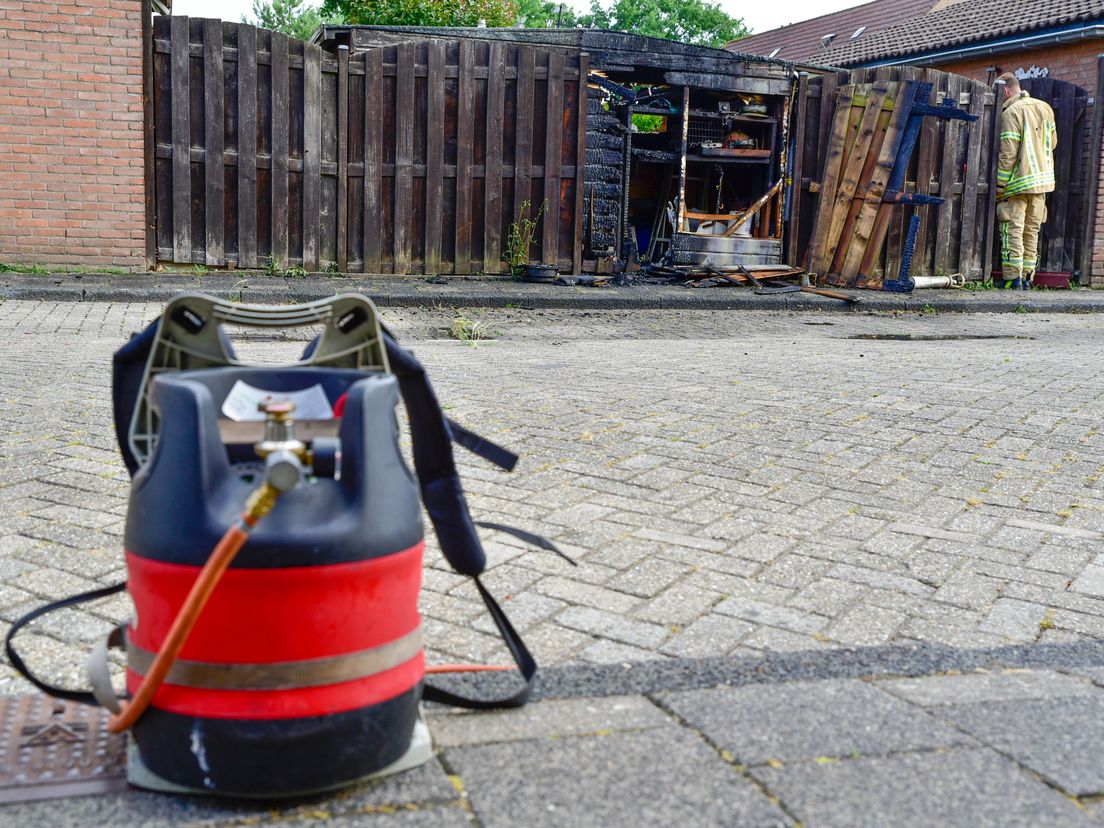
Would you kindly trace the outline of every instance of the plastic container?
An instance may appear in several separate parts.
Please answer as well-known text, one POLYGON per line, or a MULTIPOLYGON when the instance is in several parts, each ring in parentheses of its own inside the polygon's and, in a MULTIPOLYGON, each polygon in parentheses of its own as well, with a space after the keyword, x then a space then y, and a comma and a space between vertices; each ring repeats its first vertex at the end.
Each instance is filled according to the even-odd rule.
MULTIPOLYGON (((1068 289, 1070 286, 1070 272, 1066 271, 1036 271, 1033 280, 1033 286, 1054 289, 1068 289)), ((1000 269, 992 271, 991 277, 995 283, 999 280, 1003 280, 1003 273, 1000 269)))

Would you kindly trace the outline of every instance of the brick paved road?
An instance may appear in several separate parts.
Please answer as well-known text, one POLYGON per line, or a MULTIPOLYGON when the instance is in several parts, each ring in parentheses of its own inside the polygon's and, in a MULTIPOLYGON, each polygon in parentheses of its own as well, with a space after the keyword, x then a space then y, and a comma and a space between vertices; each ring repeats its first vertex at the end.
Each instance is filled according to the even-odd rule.
MULTIPOLYGON (((487 578, 542 663, 600 662, 919 641, 965 646, 1104 637, 1104 434, 1103 332, 1096 316, 914 316, 685 312, 464 311, 501 338, 474 347, 445 338, 453 313, 402 309, 384 315, 430 367, 440 396, 456 419, 522 452, 523 462, 511 477, 462 455, 471 504, 477 516, 517 523, 549 535, 580 560, 580 568, 498 536, 487 545, 492 565, 487 578), (854 338, 906 334, 907 341, 854 338)), ((119 578, 127 480, 116 455, 109 413, 109 353, 159 310, 149 305, 10 303, 1 305, 0 629, 31 605, 119 578)), ((504 656, 472 588, 430 552, 423 603, 433 660, 500 660, 504 656)), ((22 646, 47 673, 78 684, 87 643, 129 610, 121 597, 44 623, 22 646)), ((297 352, 302 342, 249 340, 245 352, 269 360, 297 352)), ((0 666, 0 693, 26 689, 0 666)))

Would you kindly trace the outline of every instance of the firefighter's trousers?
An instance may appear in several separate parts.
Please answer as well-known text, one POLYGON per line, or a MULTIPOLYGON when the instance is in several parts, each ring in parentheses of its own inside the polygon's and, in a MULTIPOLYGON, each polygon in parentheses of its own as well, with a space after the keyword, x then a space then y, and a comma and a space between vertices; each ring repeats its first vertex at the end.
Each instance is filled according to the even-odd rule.
POLYGON ((997 204, 997 216, 1001 245, 1001 255, 1003 278, 1007 280, 1024 279, 1030 281, 1036 271, 1040 229, 1047 216, 1045 193, 1023 193, 1008 197, 997 204))

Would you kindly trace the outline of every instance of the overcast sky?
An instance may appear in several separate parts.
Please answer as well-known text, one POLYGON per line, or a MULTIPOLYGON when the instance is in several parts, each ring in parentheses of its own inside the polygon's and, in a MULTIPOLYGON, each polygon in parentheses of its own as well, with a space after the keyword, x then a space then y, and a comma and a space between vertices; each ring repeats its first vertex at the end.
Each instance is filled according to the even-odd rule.
MULTIPOLYGON (((861 4, 870 0, 783 0, 772 2, 747 3, 740 0, 720 0, 720 5, 730 14, 742 18, 752 31, 756 33, 861 4)), ((252 6, 251 0, 173 0, 173 9, 175 14, 198 17, 214 17, 236 22, 242 14, 250 14, 252 6)), ((588 8, 586 3, 568 0, 576 8, 588 8)))

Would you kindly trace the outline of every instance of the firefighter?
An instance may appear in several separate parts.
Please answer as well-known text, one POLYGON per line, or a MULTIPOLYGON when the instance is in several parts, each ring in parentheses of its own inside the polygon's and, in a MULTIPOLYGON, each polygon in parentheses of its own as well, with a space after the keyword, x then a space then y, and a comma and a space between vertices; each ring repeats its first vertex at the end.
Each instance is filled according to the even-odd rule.
POLYGON ((1005 288, 1029 288, 1036 270, 1040 229, 1047 216, 1045 194, 1055 190, 1054 153, 1057 141, 1054 112, 1047 103, 1033 98, 1021 88, 1018 78, 1013 73, 1004 73, 998 79, 1004 82, 1003 101, 1000 122, 1000 146, 996 186, 997 216, 1001 245, 1001 257, 1005 288))

